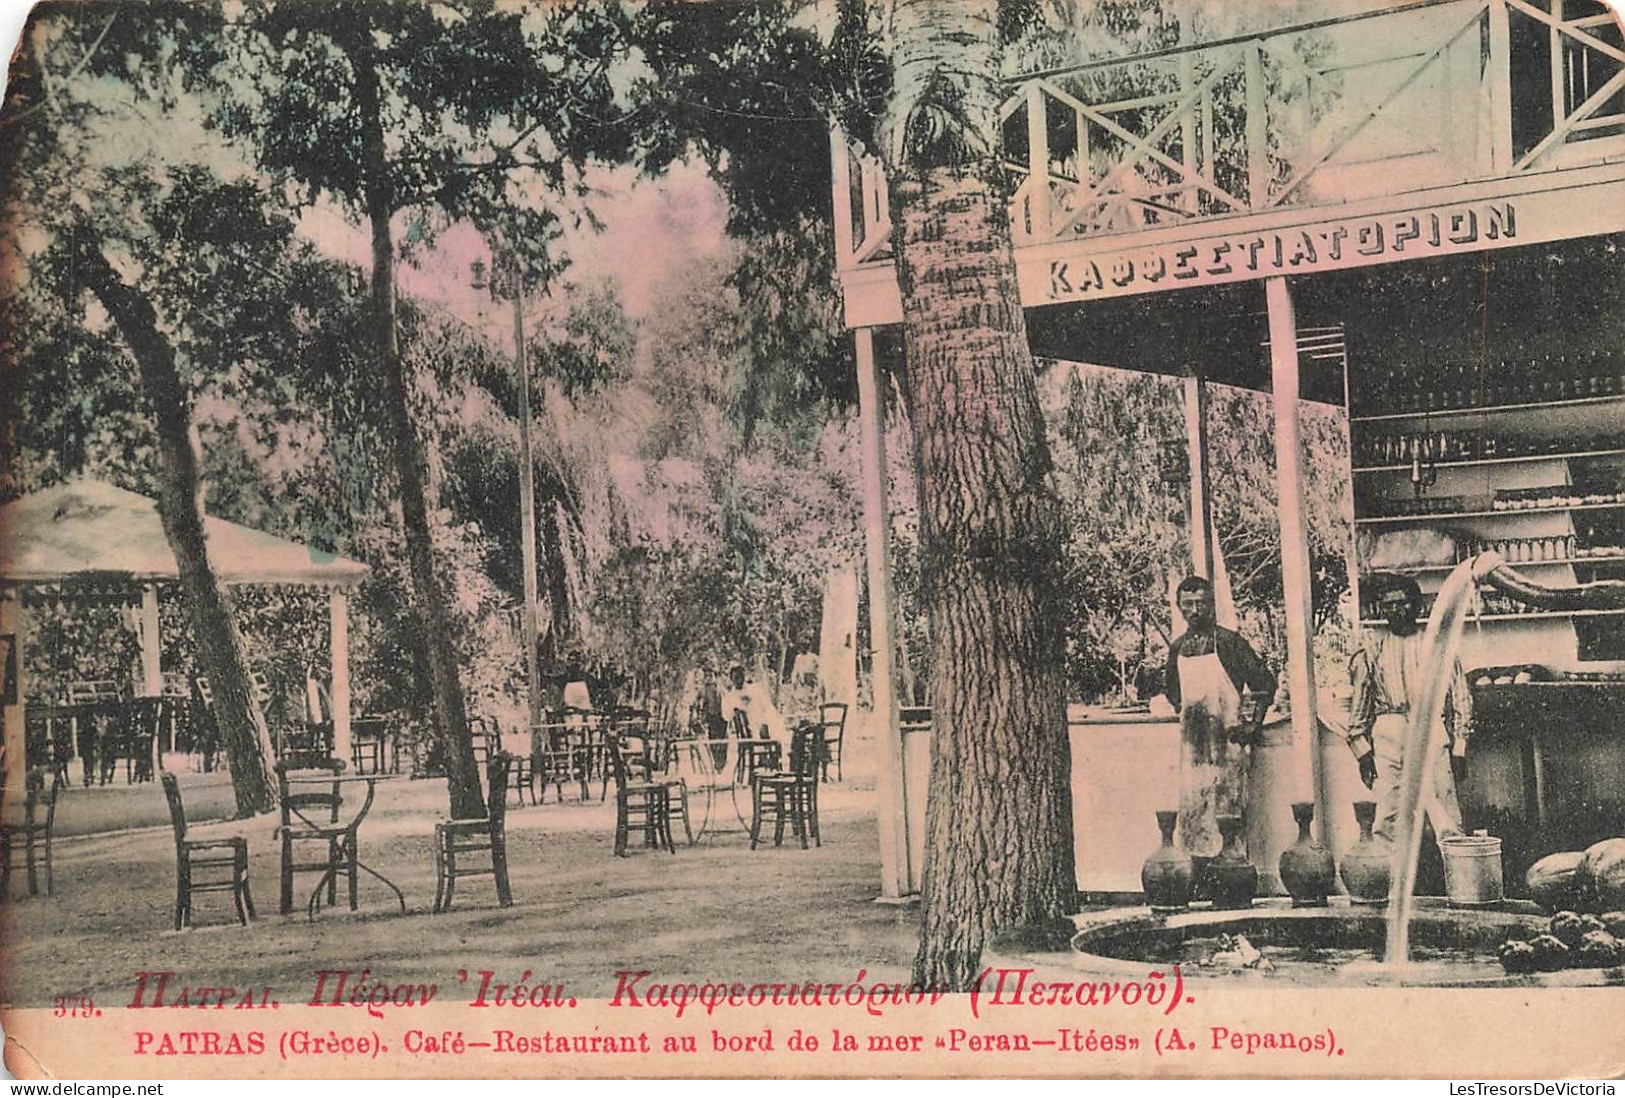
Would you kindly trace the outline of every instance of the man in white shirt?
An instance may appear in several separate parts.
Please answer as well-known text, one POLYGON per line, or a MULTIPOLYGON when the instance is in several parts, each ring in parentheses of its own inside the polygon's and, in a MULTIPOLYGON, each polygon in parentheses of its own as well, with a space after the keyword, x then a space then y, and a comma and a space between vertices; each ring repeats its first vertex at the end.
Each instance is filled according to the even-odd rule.
POLYGON ((790 734, 786 723, 764 687, 754 682, 747 682, 744 667, 736 666, 729 671, 730 688, 722 696, 723 712, 731 723, 736 712, 744 713, 753 738, 759 738, 765 730, 766 737, 780 744, 784 760, 789 758, 790 734))

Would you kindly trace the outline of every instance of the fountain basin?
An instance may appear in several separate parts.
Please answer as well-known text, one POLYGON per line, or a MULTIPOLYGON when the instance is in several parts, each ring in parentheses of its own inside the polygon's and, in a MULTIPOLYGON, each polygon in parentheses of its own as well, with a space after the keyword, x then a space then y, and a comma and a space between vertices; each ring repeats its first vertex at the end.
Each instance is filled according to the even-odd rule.
POLYGON ((1066 972, 1073 978, 1143 979, 1148 969, 1180 964, 1184 982, 1223 983, 1233 986, 1314 986, 1567 987, 1625 985, 1625 967, 1508 975, 1497 958, 1498 948, 1511 937, 1529 938, 1545 930, 1546 919, 1533 905, 1511 902, 1496 910, 1451 910, 1440 900, 1418 899, 1411 926, 1412 961, 1403 967, 1380 964, 1386 924, 1384 907, 1356 907, 1334 899, 1327 909, 1294 909, 1272 900, 1242 911, 1195 910, 1163 918, 1141 907, 1074 915, 1075 931, 1067 941, 1014 937, 1002 941, 998 957, 983 964, 1066 972), (1269 961, 1269 971, 1213 960, 1221 935, 1241 935, 1269 961))

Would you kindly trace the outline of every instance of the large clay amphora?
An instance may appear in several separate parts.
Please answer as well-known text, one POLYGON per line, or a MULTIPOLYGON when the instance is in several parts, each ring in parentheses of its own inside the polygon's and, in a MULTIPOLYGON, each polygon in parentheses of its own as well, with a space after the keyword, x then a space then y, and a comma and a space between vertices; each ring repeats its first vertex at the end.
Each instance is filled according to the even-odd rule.
POLYGON ((1161 835, 1161 845, 1145 859, 1142 867, 1141 880, 1146 899, 1153 913, 1167 914, 1185 910, 1190 898, 1193 873, 1192 859, 1173 844, 1173 836, 1177 820, 1177 811, 1158 811, 1156 815, 1161 835))
POLYGON ((1241 817, 1225 815, 1215 818, 1223 843, 1221 851, 1207 867, 1208 889, 1215 909, 1250 909, 1258 888, 1258 872, 1248 859, 1241 838, 1243 821, 1241 817))
POLYGON ((1372 835, 1377 803, 1370 801, 1358 801, 1353 804, 1354 815, 1360 830, 1360 837, 1345 855, 1341 863, 1340 870, 1352 902, 1358 904, 1381 904, 1386 902, 1390 890, 1392 851, 1391 844, 1372 835))
POLYGON ((1299 837, 1279 858, 1279 875, 1292 898, 1294 907, 1325 907, 1329 893, 1335 886, 1335 863, 1330 852, 1312 838, 1311 829, 1315 806, 1311 801, 1292 804, 1293 816, 1299 827, 1299 837))

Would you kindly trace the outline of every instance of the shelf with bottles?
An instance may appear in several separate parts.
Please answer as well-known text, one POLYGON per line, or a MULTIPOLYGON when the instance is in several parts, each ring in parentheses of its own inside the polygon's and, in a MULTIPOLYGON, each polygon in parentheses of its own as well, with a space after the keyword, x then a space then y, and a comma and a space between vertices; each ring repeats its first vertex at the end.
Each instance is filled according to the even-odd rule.
POLYGON ((1353 414, 1357 422, 1454 412, 1475 412, 1498 408, 1526 408, 1625 397, 1625 356, 1597 351, 1576 354, 1561 351, 1521 359, 1483 364, 1444 366, 1398 362, 1359 388, 1353 414))
POLYGON ((1357 525, 1387 525, 1418 522, 1434 522, 1440 519, 1453 519, 1551 514, 1598 510, 1625 510, 1625 501, 1620 501, 1594 504, 1529 506, 1516 509, 1486 507, 1471 509, 1456 509, 1462 500, 1470 497, 1424 497, 1418 500, 1396 501, 1397 505, 1408 508, 1402 513, 1361 515, 1354 520, 1357 525), (1426 508, 1428 504, 1438 505, 1432 509, 1426 508), (1412 506, 1420 508, 1414 511, 1408 510, 1412 506))
POLYGON ((1357 474, 1410 470, 1417 467, 1469 467, 1540 461, 1571 460, 1580 462, 1625 456, 1625 433, 1609 432, 1580 439, 1567 433, 1552 438, 1506 437, 1475 431, 1422 431, 1386 431, 1356 432, 1352 446, 1353 471, 1357 474))

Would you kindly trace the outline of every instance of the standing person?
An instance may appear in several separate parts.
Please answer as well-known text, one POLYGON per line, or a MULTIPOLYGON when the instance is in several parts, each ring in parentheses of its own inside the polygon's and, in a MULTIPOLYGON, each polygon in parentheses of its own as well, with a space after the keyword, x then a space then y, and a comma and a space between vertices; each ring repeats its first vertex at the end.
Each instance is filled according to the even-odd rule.
POLYGON ((712 740, 710 749, 715 765, 719 771, 726 765, 728 745, 719 741, 726 740, 728 733, 721 692, 718 685, 715 669, 708 665, 704 668, 702 682, 694 704, 693 722, 703 739, 712 740))
MULTIPOLYGON (((1417 620, 1421 604, 1420 588, 1409 577, 1392 577, 1376 596, 1379 613, 1387 620, 1387 631, 1371 631, 1364 649, 1352 658, 1350 668, 1353 690, 1349 744, 1356 757, 1363 782, 1376 793, 1378 807, 1374 834, 1392 841, 1398 812, 1398 795, 1405 764, 1405 741, 1411 706, 1421 695, 1424 653, 1423 633, 1417 620)), ((1456 781, 1466 781, 1466 746, 1471 724, 1471 693, 1459 661, 1452 666, 1446 701, 1441 717, 1446 735, 1433 737, 1438 746, 1431 777, 1423 792, 1427 817, 1439 839, 1462 833, 1462 816, 1456 792, 1456 781)))
POLYGON ((1215 818, 1221 815, 1243 815, 1245 804, 1246 748, 1259 742, 1263 719, 1277 689, 1276 677, 1241 636, 1217 625, 1212 583, 1206 578, 1192 575, 1181 581, 1176 590, 1176 603, 1189 628, 1171 645, 1163 682, 1167 700, 1180 710, 1181 732, 1179 833, 1181 846, 1194 859, 1197 887, 1201 888, 1205 864, 1218 854, 1223 846, 1215 818), (1240 706, 1243 687, 1252 691, 1252 712, 1243 719, 1240 706))

